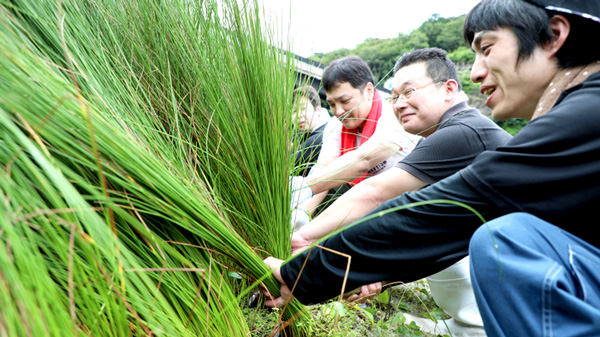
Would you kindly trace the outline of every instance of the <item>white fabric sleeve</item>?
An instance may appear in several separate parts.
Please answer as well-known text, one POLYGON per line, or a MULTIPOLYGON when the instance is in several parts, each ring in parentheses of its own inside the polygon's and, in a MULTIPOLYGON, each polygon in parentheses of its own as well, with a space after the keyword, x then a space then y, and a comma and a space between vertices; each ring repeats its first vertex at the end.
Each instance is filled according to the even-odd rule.
POLYGON ((329 120, 323 132, 323 140, 321 149, 317 161, 311 169, 309 174, 312 174, 328 164, 340 156, 341 143, 342 123, 335 117, 329 120))

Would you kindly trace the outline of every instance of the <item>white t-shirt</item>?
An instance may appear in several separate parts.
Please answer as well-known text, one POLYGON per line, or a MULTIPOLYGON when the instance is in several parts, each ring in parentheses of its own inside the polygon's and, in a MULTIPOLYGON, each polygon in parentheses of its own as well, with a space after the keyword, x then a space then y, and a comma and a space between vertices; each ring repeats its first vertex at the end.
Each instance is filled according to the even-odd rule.
MULTIPOLYGON (((382 144, 397 144, 400 148, 396 153, 369 170, 367 174, 368 177, 376 175, 388 169, 393 167, 414 149, 421 137, 406 132, 401 125, 393 112, 391 105, 384 101, 382 103, 382 113, 377 123, 376 129, 368 142, 378 142, 382 144)), ((323 163, 329 163, 333 160, 341 156, 341 142, 342 128, 343 124, 336 118, 331 118, 327 124, 324 131, 322 148, 317 162, 313 167, 311 173, 323 166, 323 163)), ((360 135, 356 137, 356 146, 360 146, 360 135)))

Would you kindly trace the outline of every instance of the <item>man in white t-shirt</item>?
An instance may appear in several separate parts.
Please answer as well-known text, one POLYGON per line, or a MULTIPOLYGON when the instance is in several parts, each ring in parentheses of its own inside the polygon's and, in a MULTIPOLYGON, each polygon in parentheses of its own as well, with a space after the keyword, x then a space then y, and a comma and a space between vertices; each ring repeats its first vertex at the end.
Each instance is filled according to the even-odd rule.
POLYGON ((293 177, 292 182, 292 208, 296 208, 292 220, 296 225, 296 229, 308 220, 308 214, 313 214, 318 206, 322 204, 330 191, 344 192, 342 186, 355 185, 370 176, 376 175, 390 168, 411 152, 420 138, 404 131, 393 111, 392 107, 383 99, 375 88, 372 72, 364 60, 354 55, 334 60, 324 71, 322 80, 330 110, 336 118, 331 120, 324 131, 322 148, 317 161, 307 178, 293 177))

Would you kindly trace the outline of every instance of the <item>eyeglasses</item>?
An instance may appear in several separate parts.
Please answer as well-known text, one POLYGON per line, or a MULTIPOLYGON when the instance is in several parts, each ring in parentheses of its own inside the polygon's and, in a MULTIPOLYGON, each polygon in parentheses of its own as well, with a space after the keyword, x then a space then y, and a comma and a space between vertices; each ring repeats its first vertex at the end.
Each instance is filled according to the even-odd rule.
POLYGON ((413 88, 409 88, 403 91, 400 95, 392 96, 387 98, 388 102, 392 104, 396 104, 398 100, 402 100, 400 101, 405 102, 411 97, 414 92, 418 90, 423 89, 431 85, 442 82, 446 82, 448 80, 437 80, 426 85, 419 87, 413 88))

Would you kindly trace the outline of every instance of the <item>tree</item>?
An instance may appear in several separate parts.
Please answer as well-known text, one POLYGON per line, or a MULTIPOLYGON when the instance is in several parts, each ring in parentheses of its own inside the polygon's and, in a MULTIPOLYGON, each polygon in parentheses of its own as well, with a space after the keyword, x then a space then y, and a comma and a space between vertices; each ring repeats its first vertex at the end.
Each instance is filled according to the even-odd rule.
POLYGON ((439 23, 440 29, 435 36, 431 36, 430 39, 434 40, 433 45, 446 50, 450 52, 466 45, 463 39, 462 31, 465 17, 463 16, 456 17, 447 19, 440 19, 435 23, 439 23))
POLYGON ((315 61, 319 63, 324 67, 331 63, 334 60, 338 58, 344 57, 355 53, 350 50, 343 48, 325 54, 321 53, 318 53, 308 58, 311 60, 315 61))
POLYGON ((475 55, 473 51, 468 47, 464 46, 461 46, 456 49, 448 53, 448 57, 456 64, 459 65, 466 64, 470 66, 474 61, 475 59, 475 55))
POLYGON ((370 67, 374 75, 374 79, 376 83, 385 81, 394 65, 395 60, 403 53, 401 46, 395 39, 370 39, 357 46, 355 51, 358 56, 365 60, 370 67))
POLYGON ((436 38, 440 33, 443 29, 443 24, 445 23, 445 19, 441 18, 439 14, 434 14, 418 28, 416 29, 422 32, 427 36, 428 42, 430 46, 436 44, 436 38))
POLYGON ((427 35, 423 31, 419 30, 414 30, 408 35, 399 34, 398 38, 398 42, 402 45, 403 53, 414 49, 426 48, 430 46, 427 35))

